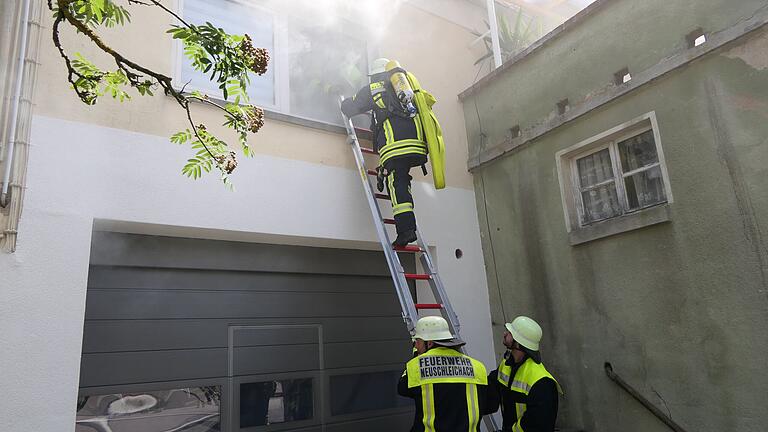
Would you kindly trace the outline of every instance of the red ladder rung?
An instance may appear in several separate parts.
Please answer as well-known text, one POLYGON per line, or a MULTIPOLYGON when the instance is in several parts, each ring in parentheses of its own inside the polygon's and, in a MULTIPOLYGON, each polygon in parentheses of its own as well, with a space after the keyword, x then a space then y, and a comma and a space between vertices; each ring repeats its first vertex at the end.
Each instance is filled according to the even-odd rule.
POLYGON ((431 309, 442 309, 444 305, 438 303, 432 304, 425 303, 423 304, 415 304, 415 308, 418 310, 431 309))
POLYGON ((379 199, 386 200, 391 200, 391 198, 389 195, 380 193, 375 193, 375 197, 379 199))
POLYGON ((361 147, 361 151, 364 153, 376 155, 378 155, 378 152, 371 148, 361 147))
POLYGON ((395 224, 395 220, 394 219, 384 218, 383 221, 386 224, 394 225, 395 224))
POLYGON ((429 274, 415 274, 405 273, 404 275, 406 279, 419 280, 427 280, 431 279, 431 275, 429 274))
POLYGON ((424 250, 417 246, 413 246, 409 245, 410 246, 402 246, 404 247, 397 246, 393 247, 394 250, 398 252, 424 252, 422 251, 424 250))

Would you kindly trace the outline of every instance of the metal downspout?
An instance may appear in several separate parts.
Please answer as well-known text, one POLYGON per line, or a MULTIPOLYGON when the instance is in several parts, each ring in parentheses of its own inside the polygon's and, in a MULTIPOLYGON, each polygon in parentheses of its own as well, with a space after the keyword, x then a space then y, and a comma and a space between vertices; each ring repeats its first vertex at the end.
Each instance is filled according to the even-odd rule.
POLYGON ((0 194, 0 207, 6 207, 8 204, 8 192, 13 162, 13 157, 16 138, 16 132, 18 120, 18 116, 25 65, 27 43, 29 22, 29 17, 31 0, 24 0, 24 8, 21 26, 22 33, 21 37, 18 62, 19 66, 18 77, 15 87, 14 92, 11 111, 11 122, 8 135, 4 171, 2 179, 2 191, 0 194))
POLYGON ((672 430, 676 432, 687 432, 683 427, 676 422, 668 415, 663 412, 635 389, 617 374, 613 370, 611 363, 605 362, 604 367, 607 376, 647 409, 656 417, 660 420, 672 430))

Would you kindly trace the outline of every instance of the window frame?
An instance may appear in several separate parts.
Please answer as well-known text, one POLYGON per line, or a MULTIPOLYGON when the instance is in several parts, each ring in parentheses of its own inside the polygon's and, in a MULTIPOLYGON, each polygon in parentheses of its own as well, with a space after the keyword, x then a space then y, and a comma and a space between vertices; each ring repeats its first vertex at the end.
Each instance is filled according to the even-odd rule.
MULTIPOLYGON (((566 229, 570 233, 642 213, 654 208, 666 206, 674 202, 655 111, 652 111, 557 152, 556 158, 566 229), (621 215, 590 221, 585 220, 585 211, 582 192, 597 186, 595 185, 582 189, 578 171, 577 160, 605 149, 609 150, 613 173, 613 178, 620 207, 621 215), (661 172, 666 200, 634 209, 630 209, 625 183, 625 178, 658 167, 661 172), (619 153, 618 143, 652 130, 658 162, 630 171, 624 172, 619 153)), ((621 233, 628 229, 621 229, 621 233)))
MULTIPOLYGON (((290 57, 284 46, 289 37, 290 25, 310 21, 273 5, 260 4, 243 0, 227 0, 271 15, 273 19, 273 49, 270 53, 271 59, 270 66, 274 71, 274 97, 273 104, 254 103, 265 110, 289 119, 297 119, 296 123, 307 125, 317 124, 327 126, 343 128, 343 123, 335 123, 324 120, 304 116, 296 114, 291 111, 290 74, 290 57)), ((352 22, 344 20, 345 26, 338 26, 344 29, 339 31, 353 38, 359 39, 365 46, 366 63, 368 63, 379 54, 372 46, 364 30, 352 22)), ((175 89, 180 89, 186 84, 182 78, 182 70, 184 61, 182 41, 173 39, 173 48, 172 83, 175 89)), ((212 95, 205 90, 190 84, 187 89, 200 91, 216 101, 225 102, 217 95, 212 95)), ((176 0, 176 11, 183 19, 184 15, 184 0, 176 0)))

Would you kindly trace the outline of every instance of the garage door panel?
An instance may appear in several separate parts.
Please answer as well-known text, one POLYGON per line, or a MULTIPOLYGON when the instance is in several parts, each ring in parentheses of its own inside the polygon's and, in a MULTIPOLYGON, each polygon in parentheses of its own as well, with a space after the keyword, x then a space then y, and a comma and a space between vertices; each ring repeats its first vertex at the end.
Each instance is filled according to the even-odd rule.
MULTIPOLYGON (((227 347, 228 325, 246 326, 267 325, 296 325, 300 324, 321 325, 323 329, 323 339, 325 343, 400 339, 406 342, 409 336, 400 316, 385 317, 276 318, 242 319, 198 319, 112 320, 86 321, 83 342, 83 353, 126 351, 141 351, 173 349, 220 348, 227 347)), ((273 339, 274 344, 282 343, 273 339)), ((314 333, 310 338, 316 337, 314 333)), ((243 337, 238 334, 236 338, 243 337)))
POLYGON ((389 272, 382 252, 266 244, 138 235, 103 232, 94 232, 90 262, 94 265, 108 265, 152 267, 286 272, 328 274, 362 274, 388 276, 389 272))
POLYGON ((340 316, 391 316, 400 314, 399 304, 393 295, 379 294, 297 293, 269 293, 223 292, 212 294, 207 292, 179 291, 92 290, 87 294, 86 319, 218 318, 281 317, 290 317, 313 316, 317 317, 340 316))
POLYGON ((306 344, 304 345, 274 346, 251 347, 235 348, 234 353, 234 375, 238 376, 286 372, 320 370, 319 344, 306 344))
POLYGON ((200 379, 226 376, 227 370, 227 352, 226 348, 214 349, 184 350, 84 354, 81 361, 81 369, 80 386, 84 387, 165 381, 200 379))
POLYGON ((91 289, 131 289, 176 290, 209 290, 284 291, 371 293, 393 293, 393 285, 390 276, 338 275, 283 273, 244 271, 201 270, 137 267, 90 266, 88 284, 91 289))
POLYGON ((325 359, 325 365, 327 369, 388 364, 405 363, 412 358, 412 349, 408 339, 400 340, 346 343, 330 343, 324 345, 325 359))

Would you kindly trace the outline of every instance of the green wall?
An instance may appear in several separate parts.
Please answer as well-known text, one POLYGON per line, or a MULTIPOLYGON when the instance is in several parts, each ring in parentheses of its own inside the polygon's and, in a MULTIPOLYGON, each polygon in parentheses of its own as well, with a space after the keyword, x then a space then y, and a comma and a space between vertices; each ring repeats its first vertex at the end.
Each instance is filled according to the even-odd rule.
MULTIPOLYGON (((503 322, 523 313, 537 319, 544 329, 543 353, 546 364, 565 387, 558 424, 594 431, 664 431, 669 429, 604 376, 603 363, 612 362, 615 371, 689 431, 765 431, 768 420, 766 401, 768 389, 768 163, 768 29, 764 28, 552 131, 505 156, 473 170, 498 353, 503 322), (669 206, 672 221, 577 245, 569 245, 554 154, 559 151, 653 110, 656 114, 674 200, 669 206)), ((684 36, 696 26, 719 31, 753 15, 765 2, 687 1, 614 1, 592 12, 587 20, 514 66, 464 101, 470 147, 479 145, 479 131, 475 103, 489 144, 498 142, 513 123, 527 128, 553 117, 554 103, 566 96, 577 101, 609 84, 613 72, 629 63, 631 71, 645 69, 684 47, 684 36), (560 62, 570 49, 578 58, 560 62), (606 29, 615 29, 614 36, 606 37, 606 29)))

